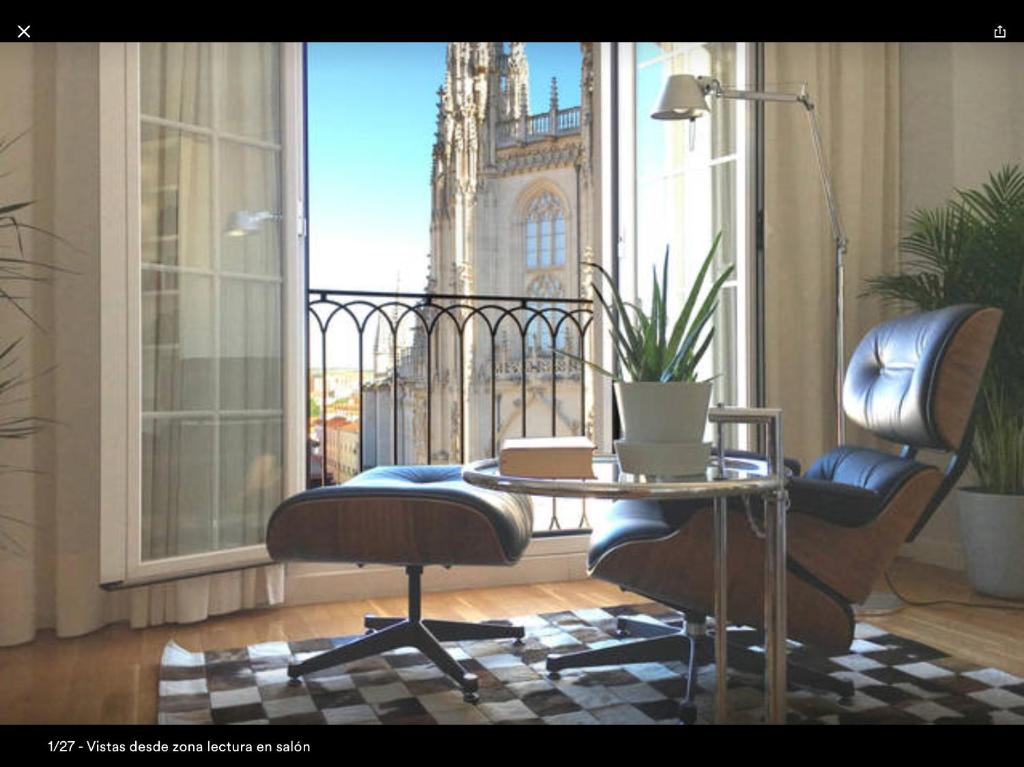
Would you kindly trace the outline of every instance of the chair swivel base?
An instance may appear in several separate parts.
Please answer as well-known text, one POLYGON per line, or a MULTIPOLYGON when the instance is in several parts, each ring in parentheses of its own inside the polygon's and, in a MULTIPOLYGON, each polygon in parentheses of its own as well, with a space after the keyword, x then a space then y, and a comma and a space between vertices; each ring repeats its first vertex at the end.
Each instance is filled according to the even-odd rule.
POLYGON ((683 725, 696 723, 697 710, 693 698, 695 690, 696 668, 714 661, 713 645, 704 641, 705 637, 687 634, 678 627, 660 623, 619 618, 617 626, 619 636, 635 635, 646 637, 638 641, 562 655, 558 654, 549 655, 546 661, 546 668, 550 678, 557 679, 562 669, 640 663, 677 661, 687 664, 685 693, 680 703, 679 716, 683 725))
MULTIPOLYGON (((617 619, 617 635, 621 637, 641 637, 637 641, 569 654, 548 656, 546 667, 550 677, 557 678, 561 669, 657 662, 683 662, 687 664, 686 692, 681 705, 680 716, 683 723, 689 723, 695 715, 692 700, 695 667, 714 662, 714 650, 713 637, 702 633, 702 624, 695 624, 696 630, 691 633, 684 631, 684 621, 663 622, 624 617, 617 619)), ((853 696, 855 690, 851 682, 842 680, 789 663, 787 673, 790 685, 833 692, 845 700, 853 696)), ((736 641, 742 636, 747 637, 751 631, 729 631, 729 665, 743 672, 760 674, 764 673, 764 655, 736 641)))
POLYGON ((288 667, 288 675, 293 680, 314 672, 404 647, 410 647, 419 651, 459 685, 467 702, 477 702, 478 678, 464 669, 439 642, 446 641, 465 641, 510 638, 521 644, 525 631, 523 627, 503 625, 427 619, 420 619, 420 575, 423 567, 406 567, 409 578, 409 617, 401 618, 366 616, 364 623, 369 632, 340 646, 288 667))
MULTIPOLYGON (((493 639, 515 639, 514 645, 522 645, 525 632, 523 627, 483 622, 479 623, 433 619, 428 618, 418 621, 439 641, 469 641, 493 639)), ((382 617, 367 615, 364 619, 364 625, 367 630, 367 635, 381 631, 403 622, 407 622, 408 618, 392 617, 382 617)))

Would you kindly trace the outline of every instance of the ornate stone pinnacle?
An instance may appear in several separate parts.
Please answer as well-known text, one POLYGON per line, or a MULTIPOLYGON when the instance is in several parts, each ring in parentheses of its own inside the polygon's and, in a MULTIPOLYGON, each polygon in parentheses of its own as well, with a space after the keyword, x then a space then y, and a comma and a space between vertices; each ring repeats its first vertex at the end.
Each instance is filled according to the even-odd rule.
POLYGON ((584 248, 581 268, 582 276, 582 281, 581 290, 585 299, 594 300, 595 296, 594 289, 594 282, 598 275, 598 270, 592 265, 594 262, 594 253, 592 247, 588 246, 584 248))
POLYGON ((456 265, 456 277, 459 289, 469 293, 472 287, 473 274, 472 265, 467 262, 461 262, 456 265))

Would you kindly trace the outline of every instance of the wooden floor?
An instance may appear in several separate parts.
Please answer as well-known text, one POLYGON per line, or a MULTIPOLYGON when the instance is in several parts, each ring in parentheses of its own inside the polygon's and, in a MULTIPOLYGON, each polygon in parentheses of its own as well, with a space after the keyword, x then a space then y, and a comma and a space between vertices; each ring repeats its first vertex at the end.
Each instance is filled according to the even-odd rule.
MULTIPOLYGON (((135 630, 117 624, 80 638, 56 639, 51 632, 44 632, 32 643, 0 651, 0 723, 155 723, 158 662, 165 643, 172 639, 192 651, 222 649, 265 641, 302 639, 360 632, 363 614, 404 614, 403 598, 385 598, 363 601, 261 610, 214 618, 198 624, 135 630)), ((1024 611, 966 609, 958 606, 910 607, 886 616, 874 615, 863 619, 891 631, 918 640, 962 658, 1024 676, 1024 611)), ((433 617, 467 620, 478 620, 583 607, 606 606, 643 601, 608 584, 591 580, 430 594, 424 595, 424 613, 433 617)), ((959 574, 903 561, 894 568, 893 579, 904 596, 918 600, 946 598, 978 602, 959 574)))
MULTIPOLYGON (((905 637, 916 640, 952 655, 978 664, 995 667, 1024 678, 1024 608, 1024 600, 1011 603, 978 595, 968 585, 962 573, 900 559, 891 570, 892 581, 903 597, 913 601, 951 600, 979 604, 1013 604, 1019 609, 990 609, 968 608, 957 605, 939 605, 927 607, 907 607, 888 615, 865 615, 858 618, 905 637)), ((879 590, 888 590, 884 583, 877 586, 879 590)))

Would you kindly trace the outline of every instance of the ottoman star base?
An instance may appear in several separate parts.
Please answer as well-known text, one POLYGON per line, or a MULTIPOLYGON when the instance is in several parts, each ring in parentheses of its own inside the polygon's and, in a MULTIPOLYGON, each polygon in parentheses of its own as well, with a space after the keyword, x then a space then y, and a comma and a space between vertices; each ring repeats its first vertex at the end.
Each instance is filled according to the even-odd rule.
POLYGON ((339 562, 404 566, 408 579, 408 617, 365 616, 366 634, 287 668, 292 680, 318 671, 408 646, 419 651, 460 686, 466 701, 475 702, 480 682, 443 647, 441 642, 510 638, 521 644, 524 628, 492 623, 468 623, 422 617, 421 579, 424 565, 450 566, 465 565, 510 566, 519 560, 530 541, 532 532, 532 507, 529 497, 473 487, 462 480, 461 466, 388 466, 367 470, 343 485, 315 488, 289 498, 276 509, 267 526, 267 549, 276 562, 339 562))

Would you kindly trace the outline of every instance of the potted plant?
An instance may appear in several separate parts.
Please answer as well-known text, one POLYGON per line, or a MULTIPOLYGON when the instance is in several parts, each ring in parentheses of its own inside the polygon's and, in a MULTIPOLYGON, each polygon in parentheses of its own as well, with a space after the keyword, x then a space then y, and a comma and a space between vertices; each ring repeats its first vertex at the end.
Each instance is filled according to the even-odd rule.
POLYGON ((720 232, 715 238, 678 315, 671 323, 668 314, 668 267, 669 251, 667 246, 660 281, 656 269, 652 265, 652 285, 649 311, 622 299, 614 280, 597 264, 591 263, 607 284, 611 302, 595 284, 594 293, 608 318, 611 335, 624 374, 623 378, 587 361, 593 368, 613 379, 623 428, 623 438, 614 443, 621 468, 632 473, 652 475, 683 475, 703 472, 711 447, 703 438, 711 392, 711 380, 697 381, 697 367, 711 345, 714 334, 712 321, 721 288, 734 269, 731 264, 714 280, 701 301, 701 293, 721 238, 720 232))
MULTIPOLYGON (((48 281, 50 273, 69 271, 26 256, 23 231, 40 233, 68 246, 65 240, 24 220, 21 214, 34 203, 30 200, 0 200, 0 308, 38 328, 39 324, 22 304, 25 299, 25 286, 48 281)), ((10 336, 12 324, 5 318, 0 324, 0 443, 28 438, 37 433, 49 420, 24 413, 24 405, 32 399, 25 394, 25 386, 30 379, 21 371, 18 356, 23 338, 10 336)), ((0 510, 0 556, 24 553, 20 534, 31 522, 0 510)), ((10 137, 0 136, 0 157, 4 156, 26 132, 10 137)), ((7 465, 0 459, 0 477, 30 470, 23 467, 7 465)))
POLYGON ((981 593, 1010 598, 1024 598, 1024 377, 1024 170, 1019 166, 1005 166, 977 190, 957 191, 955 198, 939 209, 915 211, 909 218, 910 231, 901 241, 901 252, 906 256, 904 272, 870 278, 867 291, 926 311, 962 302, 999 307, 1004 313, 975 410, 972 462, 978 485, 958 490, 958 512, 970 582, 981 593))

